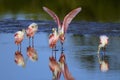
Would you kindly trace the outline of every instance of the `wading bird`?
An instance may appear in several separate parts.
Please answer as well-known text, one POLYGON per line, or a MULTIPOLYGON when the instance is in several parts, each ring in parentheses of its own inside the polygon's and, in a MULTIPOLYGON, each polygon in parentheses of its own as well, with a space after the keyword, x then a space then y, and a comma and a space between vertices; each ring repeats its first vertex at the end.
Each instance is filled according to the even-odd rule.
POLYGON ((108 43, 108 37, 105 35, 101 35, 100 38, 100 43, 98 47, 98 55, 99 53, 101 48, 103 48, 104 51, 108 43))
POLYGON ((26 31, 26 34, 29 39, 29 45, 30 43, 30 38, 32 38, 32 45, 33 43, 34 36, 38 29, 38 25, 35 23, 33 23, 29 25, 26 31))
POLYGON ((62 49, 63 49, 63 45, 65 38, 65 34, 67 31, 69 25, 74 17, 81 11, 81 7, 75 9, 70 12, 65 16, 62 24, 61 23, 59 17, 51 10, 46 7, 43 7, 43 10, 49 14, 54 20, 56 22, 58 26, 58 28, 59 38, 62 45, 62 49))
POLYGON ((15 44, 18 45, 18 51, 20 46, 20 52, 21 50, 21 42, 22 42, 24 38, 25 30, 24 29, 21 31, 17 31, 14 35, 15 44))
POLYGON ((59 38, 59 35, 56 28, 54 28, 51 30, 54 32, 49 35, 49 47, 53 49, 54 48, 56 48, 56 44, 59 38))

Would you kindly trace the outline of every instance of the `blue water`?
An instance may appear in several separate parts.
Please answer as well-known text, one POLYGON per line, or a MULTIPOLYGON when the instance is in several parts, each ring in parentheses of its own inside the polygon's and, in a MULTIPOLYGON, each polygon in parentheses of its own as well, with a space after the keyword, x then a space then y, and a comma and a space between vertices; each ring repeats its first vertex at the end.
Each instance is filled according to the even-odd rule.
MULTIPOLYGON (((120 80, 120 75, 119 77, 120 71, 120 57, 119 59, 120 53, 120 48, 119 50, 120 44, 120 37, 114 36, 109 36, 109 43, 106 49, 106 52, 105 57, 109 64, 109 70, 106 72, 102 72, 100 69, 100 65, 98 61, 97 53, 97 49, 99 42, 99 37, 94 35, 86 35, 82 36, 78 35, 77 36, 72 34, 73 33, 68 33, 66 36, 66 40, 64 44, 64 53, 66 57, 66 61, 70 72, 71 74, 75 79, 76 80, 120 80)), ((14 43, 14 33, 0 33, 0 79, 3 80, 10 80, 8 79, 15 80, 51 80, 52 78, 52 74, 49 68, 49 58, 52 54, 52 50, 49 48, 48 43, 48 38, 49 34, 45 32, 38 32, 35 36, 34 43, 34 47, 38 55, 38 61, 36 61, 34 62, 27 58, 26 50, 28 46, 29 46, 27 37, 25 37, 24 41, 23 39, 21 53, 22 53, 26 61, 26 65, 24 68, 20 66, 17 65, 14 61, 14 56, 16 50, 17 52, 17 47, 14 43)), ((56 52, 56 59, 58 60, 60 56, 61 50, 60 52, 61 46, 59 42, 58 41, 57 48, 59 51, 56 52)), ((61 80, 64 80, 64 76, 62 74, 61 76, 61 80)))

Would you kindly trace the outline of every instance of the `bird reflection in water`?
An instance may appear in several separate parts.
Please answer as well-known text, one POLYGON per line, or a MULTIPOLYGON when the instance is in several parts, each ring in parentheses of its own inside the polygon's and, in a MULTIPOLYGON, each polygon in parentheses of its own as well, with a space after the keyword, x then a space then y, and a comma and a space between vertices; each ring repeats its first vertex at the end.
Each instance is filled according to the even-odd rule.
POLYGON ((53 80, 59 80, 61 75, 61 69, 59 64, 55 58, 56 57, 53 56, 49 57, 49 67, 51 71, 53 76, 53 80))
MULTIPOLYGON (((53 55, 49 57, 49 67, 53 75, 53 80, 60 80, 61 74, 63 74, 65 80, 74 80, 74 79, 71 74, 68 68, 68 66, 66 62, 66 58, 64 52, 62 51, 58 61, 56 59, 56 55, 54 57, 53 55)), ((54 51, 55 53, 56 54, 56 51, 54 51)), ((53 53, 52 52, 52 54, 53 54, 53 53)))
POLYGON ((15 55, 14 59, 16 60, 14 60, 16 64, 20 66, 25 67, 25 61, 23 56, 21 52, 22 51, 17 51, 16 50, 15 55))
POLYGON ((98 54, 98 61, 100 65, 100 70, 103 72, 107 72, 109 69, 109 65, 108 60, 107 60, 105 55, 102 55, 98 54))
POLYGON ((61 70, 64 76, 64 79, 67 80, 74 80, 74 79, 70 72, 67 64, 65 55, 63 51, 62 50, 59 60, 59 62, 61 70))
POLYGON ((32 61, 37 61, 38 59, 38 55, 36 51, 33 46, 28 46, 27 49, 27 54, 28 58, 32 61))

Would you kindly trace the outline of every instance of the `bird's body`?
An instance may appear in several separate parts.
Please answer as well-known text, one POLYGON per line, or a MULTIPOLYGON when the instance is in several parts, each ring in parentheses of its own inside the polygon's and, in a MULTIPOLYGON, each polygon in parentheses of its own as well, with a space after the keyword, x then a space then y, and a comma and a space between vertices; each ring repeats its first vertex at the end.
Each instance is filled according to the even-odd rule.
POLYGON ((100 43, 98 47, 98 53, 99 53, 101 48, 105 48, 108 43, 108 37, 105 35, 101 35, 100 38, 100 43))
POLYGON ((52 32, 49 36, 49 47, 51 48, 55 48, 56 46, 56 44, 59 38, 59 34, 57 32, 56 28, 53 28, 53 34, 52 32))
MULTIPOLYGON (((38 25, 36 23, 33 23, 29 25, 28 28, 26 29, 26 35, 27 35, 27 37, 29 38, 29 44, 30 44, 30 38, 32 38, 32 40, 33 40, 35 33, 37 32, 38 29, 38 25)), ((33 41, 32 42, 33 42, 33 41)))
POLYGON ((22 40, 23 42, 25 31, 23 29, 22 31, 18 31, 14 34, 15 44, 17 45, 21 44, 22 40))
POLYGON ((33 23, 29 25, 26 31, 27 37, 31 38, 32 37, 34 36, 38 29, 38 25, 35 23, 33 23))

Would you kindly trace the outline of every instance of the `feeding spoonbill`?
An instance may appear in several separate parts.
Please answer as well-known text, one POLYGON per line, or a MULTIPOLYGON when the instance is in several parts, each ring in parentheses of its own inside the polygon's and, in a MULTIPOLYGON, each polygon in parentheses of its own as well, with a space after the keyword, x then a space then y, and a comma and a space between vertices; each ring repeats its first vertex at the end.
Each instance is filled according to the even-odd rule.
POLYGON ((81 7, 75 9, 70 12, 65 16, 62 24, 61 23, 59 17, 51 10, 46 7, 43 7, 43 10, 49 14, 54 20, 57 24, 58 26, 59 39, 60 39, 62 46, 65 39, 65 34, 67 31, 69 25, 75 16, 81 11, 81 7))
POLYGON ((108 38, 109 40, 108 36, 104 35, 101 35, 100 38, 100 43, 98 47, 98 55, 99 53, 101 48, 105 49, 105 47, 106 47, 108 43, 108 38))
POLYGON ((35 23, 31 23, 33 24, 30 24, 26 30, 26 34, 29 39, 29 44, 30 42, 30 38, 32 38, 32 44, 33 42, 34 36, 38 29, 38 25, 35 23))

